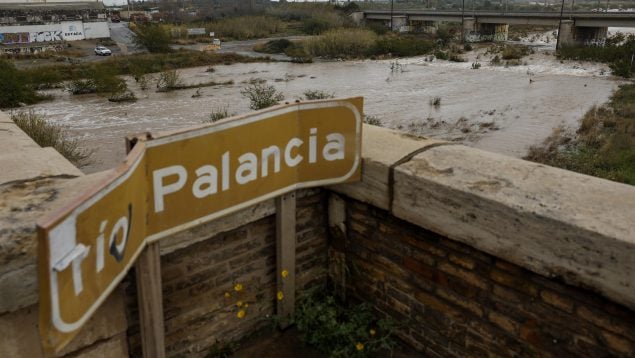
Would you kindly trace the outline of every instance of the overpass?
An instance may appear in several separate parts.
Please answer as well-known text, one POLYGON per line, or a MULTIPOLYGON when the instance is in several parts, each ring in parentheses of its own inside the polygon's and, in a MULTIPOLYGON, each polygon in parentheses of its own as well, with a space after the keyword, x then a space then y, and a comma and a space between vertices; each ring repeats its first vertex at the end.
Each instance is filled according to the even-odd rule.
POLYGON ((532 25, 555 26, 560 27, 561 31, 560 41, 564 44, 579 44, 602 43, 606 37, 608 27, 635 27, 635 12, 617 12, 613 13, 593 12, 565 11, 562 15, 558 12, 527 12, 515 11, 511 12, 491 11, 446 11, 424 10, 367 10, 362 12, 364 21, 388 21, 394 30, 407 29, 407 26, 426 27, 434 26, 439 22, 461 22, 463 26, 463 40, 467 42, 490 41, 505 41, 507 37, 507 30, 509 25, 532 25))

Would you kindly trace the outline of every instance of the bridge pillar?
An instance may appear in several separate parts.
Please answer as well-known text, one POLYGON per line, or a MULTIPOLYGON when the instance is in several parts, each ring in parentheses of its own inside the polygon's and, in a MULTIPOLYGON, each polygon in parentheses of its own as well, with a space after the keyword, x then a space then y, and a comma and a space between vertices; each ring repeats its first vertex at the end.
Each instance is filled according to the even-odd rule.
POLYGON ((463 21, 463 42, 470 42, 493 41, 495 42, 506 41, 508 37, 508 32, 509 24, 478 23, 475 18, 465 18, 463 21))
POLYGON ((392 19, 392 26, 391 30, 394 31, 403 32, 407 32, 409 31, 408 22, 407 16, 393 16, 392 19))
POLYGON ((558 39, 558 43, 557 47, 560 48, 564 46, 603 46, 608 34, 608 27, 585 27, 575 26, 574 21, 570 20, 563 20, 560 26, 560 33, 558 39))

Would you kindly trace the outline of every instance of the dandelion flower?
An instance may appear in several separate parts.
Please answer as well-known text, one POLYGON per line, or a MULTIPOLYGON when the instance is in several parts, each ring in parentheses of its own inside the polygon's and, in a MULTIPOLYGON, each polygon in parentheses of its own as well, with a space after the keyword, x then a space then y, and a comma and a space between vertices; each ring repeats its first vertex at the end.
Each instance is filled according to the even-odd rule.
POLYGON ((282 278, 286 278, 289 274, 290 273, 286 270, 282 270, 281 274, 282 278))
POLYGON ((245 313, 246 314, 244 310, 239 310, 236 315, 237 317, 237 318, 241 319, 245 317, 245 313))
POLYGON ((370 329, 369 333, 371 336, 375 336, 376 332, 374 329, 370 329))
POLYGON ((362 351, 364 348, 364 344, 360 342, 358 342, 355 347, 357 347, 355 348, 359 351, 362 351))
POLYGON ((284 295, 282 291, 278 291, 277 294, 277 299, 280 301, 284 299, 284 295))
POLYGON ((239 283, 237 283, 236 285, 235 283, 234 290, 237 292, 239 292, 243 290, 243 285, 239 283))
POLYGON ((248 308, 249 306, 246 302, 244 305, 244 308, 248 308))
POLYGON ((225 298, 230 298, 231 296, 231 294, 229 292, 225 292, 224 295, 225 298))
POLYGON ((236 306, 240 308, 241 307, 243 306, 243 302, 241 301, 237 301, 236 304, 236 306))

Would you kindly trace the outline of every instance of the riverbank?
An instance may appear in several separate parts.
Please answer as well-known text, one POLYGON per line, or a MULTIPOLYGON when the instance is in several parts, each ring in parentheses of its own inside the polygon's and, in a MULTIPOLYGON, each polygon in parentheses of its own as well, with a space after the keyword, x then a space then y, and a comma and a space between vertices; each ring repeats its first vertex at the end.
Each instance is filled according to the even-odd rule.
POLYGON ((578 172, 628 184, 635 185, 635 84, 627 84, 620 87, 612 96, 609 102, 600 106, 594 106, 580 121, 580 126, 575 132, 567 128, 557 127, 542 145, 531 147, 525 159, 578 172))

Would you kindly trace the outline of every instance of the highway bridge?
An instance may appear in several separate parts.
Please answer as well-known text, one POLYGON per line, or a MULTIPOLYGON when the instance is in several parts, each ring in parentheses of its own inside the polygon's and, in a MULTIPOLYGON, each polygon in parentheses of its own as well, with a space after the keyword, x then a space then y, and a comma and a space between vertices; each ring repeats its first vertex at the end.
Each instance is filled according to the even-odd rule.
POLYGON ((635 27, 635 12, 595 12, 565 11, 561 14, 557 12, 515 11, 511 12, 474 10, 450 11, 426 10, 365 10, 357 16, 365 21, 384 21, 395 30, 402 31, 412 28, 425 27, 434 27, 440 22, 459 22, 463 24, 463 40, 469 42, 488 41, 506 41, 508 25, 535 25, 552 26, 560 28, 560 41, 562 45, 583 44, 597 44, 603 42, 607 35, 607 27, 635 27))

